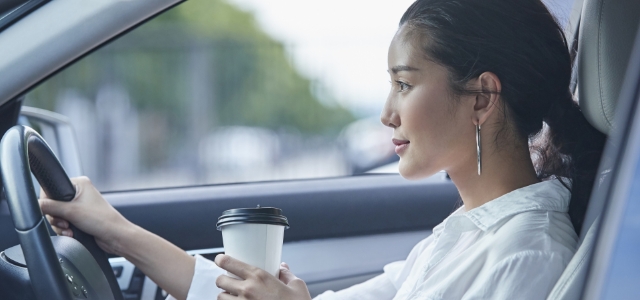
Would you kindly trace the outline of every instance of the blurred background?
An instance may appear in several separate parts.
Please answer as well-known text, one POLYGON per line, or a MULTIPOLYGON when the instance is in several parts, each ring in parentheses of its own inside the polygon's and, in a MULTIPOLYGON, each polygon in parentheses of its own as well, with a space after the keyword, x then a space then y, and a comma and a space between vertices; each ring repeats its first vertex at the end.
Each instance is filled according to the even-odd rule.
MULTIPOLYGON (((45 82, 28 94, 25 105, 51 110, 69 117, 76 131, 84 172, 101 191, 124 190, 193 185, 357 175, 384 166, 387 171, 395 172, 397 157, 390 142, 392 131, 381 124, 378 117, 389 88, 386 60, 388 46, 402 14, 413 0, 379 1, 342 1, 246 0, 188 0, 82 59, 45 82)), ((564 25, 567 21, 572 0, 548 0, 548 4, 564 25)))

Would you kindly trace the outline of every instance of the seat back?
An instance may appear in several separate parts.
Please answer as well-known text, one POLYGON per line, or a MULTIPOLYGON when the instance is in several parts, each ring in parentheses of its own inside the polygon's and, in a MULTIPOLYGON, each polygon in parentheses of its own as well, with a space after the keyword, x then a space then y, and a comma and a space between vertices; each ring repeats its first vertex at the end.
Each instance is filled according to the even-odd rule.
POLYGON ((585 116, 594 127, 607 135, 615 125, 614 118, 614 112, 633 46, 640 18, 640 1, 634 0, 584 0, 579 30, 578 49, 578 80, 579 104, 585 116))
POLYGON ((568 265, 562 275, 560 279, 556 284, 547 299, 560 300, 571 300, 580 298, 582 291, 582 283, 584 283, 586 279, 588 267, 588 260, 590 259, 593 249, 598 221, 596 220, 587 232, 581 245, 568 265))
MULTIPOLYGON (((584 0, 579 30, 578 47, 578 86, 579 104, 585 116, 593 126, 607 135, 616 125, 614 117, 614 113, 640 21, 640 0, 584 0)), ((580 299, 589 266, 589 260, 595 244, 598 216, 604 204, 591 201, 589 205, 589 211, 596 211, 596 214, 589 213, 584 221, 583 226, 584 239, 580 243, 577 251, 551 292, 547 299, 560 300, 571 300, 580 299)), ((606 166, 601 166, 599 170, 609 170, 606 166)), ((606 179, 601 177, 596 185, 606 179)))

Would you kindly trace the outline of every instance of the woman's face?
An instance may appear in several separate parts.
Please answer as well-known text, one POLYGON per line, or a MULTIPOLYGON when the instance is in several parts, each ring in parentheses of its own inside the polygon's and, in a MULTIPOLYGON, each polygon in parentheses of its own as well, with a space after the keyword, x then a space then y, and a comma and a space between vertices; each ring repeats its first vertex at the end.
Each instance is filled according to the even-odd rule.
POLYGON ((394 129, 393 141, 396 146, 396 153, 400 156, 399 171, 404 178, 417 179, 432 175, 441 170, 451 171, 460 167, 472 168, 475 161, 475 126, 473 120, 473 105, 465 105, 470 96, 462 96, 456 99, 450 91, 447 69, 425 58, 423 53, 418 47, 414 47, 404 33, 404 26, 398 32, 391 43, 388 54, 388 71, 391 78, 392 87, 381 115, 382 123, 394 129))

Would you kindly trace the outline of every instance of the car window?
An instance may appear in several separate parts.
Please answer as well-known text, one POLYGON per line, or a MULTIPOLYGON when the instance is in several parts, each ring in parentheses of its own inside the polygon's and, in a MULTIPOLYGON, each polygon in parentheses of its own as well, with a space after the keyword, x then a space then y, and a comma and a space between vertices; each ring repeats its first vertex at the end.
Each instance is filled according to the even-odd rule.
MULTIPOLYGON (((412 0, 388 1, 373 4, 369 1, 327 1, 315 2, 284 0, 265 1, 249 0, 190 0, 164 13, 73 64, 41 84, 27 95, 25 105, 51 110, 69 117, 76 131, 83 170, 101 191, 107 191, 239 182, 345 176, 364 173, 397 160, 390 140, 392 131, 379 123, 379 113, 389 89, 386 61, 387 48, 402 14, 412 0)), ((567 20, 572 1, 549 0, 567 16, 558 18, 567 20)))

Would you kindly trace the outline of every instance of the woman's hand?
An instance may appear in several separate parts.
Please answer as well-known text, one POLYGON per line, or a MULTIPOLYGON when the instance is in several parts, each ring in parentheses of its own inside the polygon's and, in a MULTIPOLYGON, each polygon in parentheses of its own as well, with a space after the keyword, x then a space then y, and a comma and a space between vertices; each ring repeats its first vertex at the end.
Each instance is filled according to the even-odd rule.
POLYGON ((69 222, 86 233, 94 236, 98 245, 105 251, 110 253, 119 254, 119 234, 122 234, 132 224, 128 221, 103 198, 99 191, 95 188, 87 177, 79 177, 70 179, 76 188, 76 196, 72 201, 66 202, 58 201, 48 198, 46 194, 41 190, 39 202, 42 210, 48 219, 57 234, 72 237, 72 232, 69 226, 69 222))
POLYGON ((76 197, 68 203, 49 199, 42 190, 41 192, 40 206, 58 235, 73 236, 69 227, 70 223, 82 231, 95 237, 96 242, 104 251, 125 257, 162 288, 178 299, 186 299, 195 269, 195 259, 181 249, 158 236, 128 221, 103 198, 87 177, 71 178, 76 188, 76 197))
POLYGON ((259 268, 251 266, 235 259, 227 255, 218 255, 214 262, 220 267, 241 278, 240 280, 223 275, 219 276, 215 284, 220 288, 226 291, 218 296, 219 300, 237 299, 256 300, 311 300, 310 294, 305 283, 291 272, 286 264, 281 264, 279 279, 259 268))

